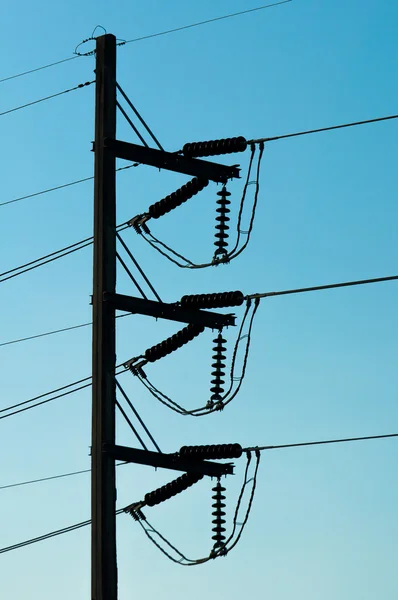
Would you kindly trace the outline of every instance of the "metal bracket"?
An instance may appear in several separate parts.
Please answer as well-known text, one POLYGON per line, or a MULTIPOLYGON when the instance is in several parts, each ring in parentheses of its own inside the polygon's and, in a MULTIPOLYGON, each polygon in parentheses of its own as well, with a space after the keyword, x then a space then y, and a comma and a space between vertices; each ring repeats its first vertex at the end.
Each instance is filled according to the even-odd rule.
POLYGON ((232 314, 221 314, 195 309, 182 308, 176 304, 166 303, 138 298, 120 294, 104 293, 104 301, 110 302, 117 309, 133 313, 145 315, 174 321, 201 325, 213 329, 219 329, 226 326, 231 326, 235 325, 235 316, 232 314))
POLYGON ((111 456, 114 460, 120 460, 138 464, 148 465, 158 468, 162 468, 186 472, 191 472, 200 473, 212 477, 219 477, 226 475, 233 474, 234 465, 231 463, 217 463, 210 461, 205 461, 194 459, 180 458, 178 454, 165 454, 157 452, 149 451, 117 445, 104 444, 103 451, 111 456))
POLYGON ((229 179, 240 178, 240 170, 237 165, 229 166, 199 159, 159 150, 122 141, 106 138, 104 141, 105 148, 111 150, 117 158, 128 160, 171 171, 182 173, 190 176, 203 178, 220 183, 226 183, 229 179))

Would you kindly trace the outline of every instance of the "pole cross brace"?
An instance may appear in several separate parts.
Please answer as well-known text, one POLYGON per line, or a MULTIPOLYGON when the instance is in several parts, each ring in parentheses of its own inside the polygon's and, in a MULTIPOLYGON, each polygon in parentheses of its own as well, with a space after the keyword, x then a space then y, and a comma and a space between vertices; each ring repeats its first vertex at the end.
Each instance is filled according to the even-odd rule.
POLYGON ((225 475, 233 474, 234 465, 231 463, 217 463, 210 461, 206 461, 181 457, 177 454, 167 454, 133 448, 117 445, 104 444, 103 451, 108 454, 114 459, 139 464, 185 472, 198 473, 212 477, 219 477, 225 475))
POLYGON ((148 300, 120 294, 104 293, 104 301, 111 303, 115 309, 121 310, 137 314, 140 314, 179 322, 195 324, 214 329, 221 329, 222 327, 235 325, 235 316, 232 314, 222 314, 201 310, 188 308, 184 308, 176 304, 148 300))

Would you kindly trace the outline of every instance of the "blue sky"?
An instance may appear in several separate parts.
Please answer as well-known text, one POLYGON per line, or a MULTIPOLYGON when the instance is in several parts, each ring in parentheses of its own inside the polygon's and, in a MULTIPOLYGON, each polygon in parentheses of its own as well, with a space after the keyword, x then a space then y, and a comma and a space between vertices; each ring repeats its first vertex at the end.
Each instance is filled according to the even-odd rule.
MULTIPOLYGON (((398 47, 396 40, 397 4, 391 0, 318 2, 295 0, 282 6, 123 46, 118 50, 118 80, 168 151, 178 150, 185 142, 241 135, 250 138, 275 135, 396 113, 398 47)), ((305 600, 396 599, 397 521, 396 441, 379 441, 264 452, 251 517, 240 543, 228 557, 189 570, 172 564, 153 547, 130 517, 118 516, 119 598, 208 598, 263 598, 305 600)), ((194 420, 175 415, 156 403, 131 375, 123 375, 123 385, 164 452, 173 452, 186 443, 238 442, 250 446, 394 432, 397 420, 397 339, 396 282, 371 286, 264 299, 256 316, 247 374, 240 395, 221 413, 194 420)), ((397 274, 397 121, 388 122, 267 143, 261 173, 261 190, 252 239, 245 253, 228 266, 202 271, 182 271, 165 261, 129 229, 124 238, 165 301, 173 302, 185 294, 239 289, 251 293, 397 274)), ((23 0, 3 14, 1 78, 71 56, 76 45, 100 24, 119 38, 130 39, 257 6, 240 1, 167 2, 69 2, 67 7, 45 1, 38 6, 23 0)), ((93 174, 94 85, 2 117, 2 202, 93 174)), ((90 467, 90 389, 1 421, 1 486, 90 467)), ((92 256, 89 248, 1 284, 2 342, 91 321, 92 256)), ((92 234, 93 186, 90 182, 1 207, 1 273, 92 234)), ((88 528, 1 555, 1 592, 5 598, 48 599, 90 598, 90 533, 88 528)), ((91 332, 86 328, 1 348, 3 408, 91 374, 91 332)), ((1 491, 1 548, 90 518, 89 474, 1 491)), ((211 546, 211 482, 206 479, 184 494, 145 512, 150 520, 189 556, 206 556, 211 546)), ((161 389, 192 408, 208 397, 212 336, 208 331, 190 345, 146 369, 161 389)), ((184 206, 154 223, 153 232, 199 261, 212 259, 216 190, 213 184, 184 206)), ((89 56, 1 84, 0 112, 93 79, 94 59, 89 56)), ((118 222, 125 221, 185 183, 186 177, 141 166, 118 174, 118 222)), ((178 325, 129 316, 118 323, 118 363, 177 331, 178 325)), ((124 506, 173 478, 173 474, 133 465, 118 469, 118 506, 124 506)), ((229 525, 244 469, 244 459, 236 462, 236 476, 226 479, 229 525)), ((118 441, 130 445, 136 443, 124 423, 118 420, 118 441)), ((244 173, 248 163, 247 153, 219 159, 227 164, 240 162, 244 173)), ((243 182, 230 183, 235 217, 243 182)), ((134 135, 119 118, 118 137, 135 142, 134 135)), ((124 293, 136 293, 121 271, 117 288, 124 293)), ((229 358, 237 329, 227 331, 229 358)))

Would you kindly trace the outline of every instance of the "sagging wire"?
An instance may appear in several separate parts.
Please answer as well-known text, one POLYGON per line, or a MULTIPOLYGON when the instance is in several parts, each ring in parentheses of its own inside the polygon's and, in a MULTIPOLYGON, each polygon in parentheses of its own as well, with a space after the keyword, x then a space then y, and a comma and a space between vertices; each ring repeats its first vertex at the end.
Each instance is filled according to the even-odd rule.
MULTIPOLYGON (((233 520, 232 530, 226 541, 223 541, 213 548, 208 555, 202 558, 194 559, 189 558, 182 552, 154 527, 148 520, 142 511, 142 506, 138 507, 136 512, 132 511, 132 515, 135 521, 137 521, 150 541, 171 561, 182 566, 197 566, 219 557, 227 555, 238 543, 242 535, 249 518, 254 498, 260 461, 260 451, 255 450, 256 462, 253 474, 249 479, 249 470, 251 462, 251 451, 246 451, 246 466, 243 481, 235 509, 233 520), (252 484, 248 501, 243 521, 239 524, 238 520, 242 504, 243 498, 247 488, 250 483, 252 484), (236 532, 238 527, 240 528, 237 534, 236 532), (170 552, 174 551, 174 556, 170 552)), ((221 487, 216 495, 217 513, 217 524, 220 518, 222 522, 221 526, 224 531, 223 490, 225 489, 221 487)), ((216 525, 217 529, 220 525, 216 525)))
MULTIPOLYGON (((254 222, 259 193, 259 186, 261 165, 264 149, 264 144, 261 141, 256 170, 256 179, 252 182, 250 178, 256 149, 256 144, 251 144, 251 153, 245 182, 241 198, 237 224, 237 238, 232 251, 226 251, 228 234, 229 208, 223 205, 231 203, 223 198, 231 194, 224 187, 218 194, 221 198, 216 202, 219 204, 216 231, 216 251, 211 261, 204 263, 196 263, 177 251, 154 235, 148 227, 147 222, 152 215, 139 215, 129 221, 129 225, 153 248, 161 255, 180 268, 201 269, 228 263, 242 253, 246 248, 250 240, 254 222), (242 217, 248 190, 250 184, 255 184, 255 190, 249 225, 247 229, 242 229, 242 217), (247 236, 243 245, 239 248, 240 239, 243 234, 247 236)), ((170 199, 169 195, 164 200, 170 199)))
MULTIPOLYGON (((248 361, 254 318, 259 306, 260 299, 256 298, 253 303, 251 299, 246 300, 246 306, 235 344, 231 361, 230 374, 230 384, 228 390, 224 393, 220 394, 221 397, 216 402, 211 399, 207 401, 205 405, 194 409, 188 409, 165 394, 154 385, 142 368, 143 364, 134 365, 134 362, 130 361, 124 364, 141 383, 155 399, 168 408, 173 411, 184 416, 193 416, 198 417, 210 414, 223 409, 236 397, 240 390, 245 377, 248 361), (240 374, 236 377, 236 366, 239 347, 243 341, 245 344, 244 354, 240 374), (243 333, 247 321, 249 321, 246 334, 243 333), (233 387, 237 381, 237 387, 233 387), (250 310, 252 315, 249 317, 250 310)), ((144 356, 135 358, 144 358, 144 356)))

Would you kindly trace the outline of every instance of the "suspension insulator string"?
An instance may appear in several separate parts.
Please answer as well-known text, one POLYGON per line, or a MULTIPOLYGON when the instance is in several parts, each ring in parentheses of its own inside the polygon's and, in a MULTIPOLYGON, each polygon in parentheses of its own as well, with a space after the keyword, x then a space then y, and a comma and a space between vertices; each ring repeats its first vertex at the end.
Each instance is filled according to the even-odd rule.
POLYGON ((213 263, 216 264, 229 262, 228 251, 227 252, 229 234, 228 233, 230 217, 228 215, 230 212, 229 206, 231 203, 228 198, 231 194, 226 190, 225 184, 220 192, 216 192, 219 197, 217 201, 218 208, 215 211, 219 214, 216 218, 217 223, 215 228, 216 230, 215 237, 216 239, 214 243, 216 249, 213 258, 213 263))
POLYGON ((212 366, 213 370, 211 374, 213 378, 211 381, 212 386, 210 390, 212 393, 211 397, 207 404, 206 408, 212 408, 214 407, 219 410, 223 410, 223 398, 225 378, 225 365, 224 361, 226 357, 224 353, 226 349, 224 345, 226 341, 220 332, 217 337, 213 340, 215 344, 213 348, 213 361, 212 366))
POLYGON ((213 534, 212 538, 214 542, 213 548, 211 554, 215 558, 217 551, 217 555, 222 554, 226 538, 225 533, 226 529, 224 526, 225 522, 225 502, 224 504, 225 496, 223 493, 225 489, 220 482, 220 478, 218 478, 217 484, 213 489, 214 495, 212 496, 213 502, 212 506, 213 510, 212 514, 213 518, 212 522, 213 524, 212 530, 213 534))

